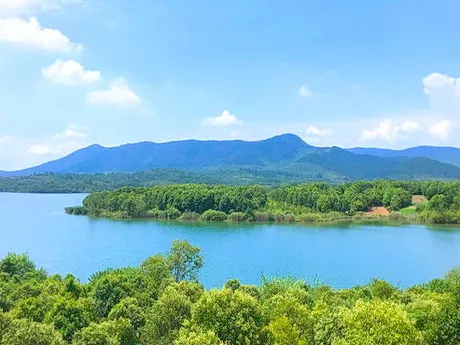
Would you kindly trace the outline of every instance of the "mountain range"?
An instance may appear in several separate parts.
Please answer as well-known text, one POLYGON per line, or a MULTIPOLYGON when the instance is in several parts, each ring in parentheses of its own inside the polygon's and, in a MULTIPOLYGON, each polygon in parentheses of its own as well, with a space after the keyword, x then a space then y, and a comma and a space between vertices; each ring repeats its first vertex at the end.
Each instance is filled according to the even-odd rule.
POLYGON ((309 145, 296 135, 284 134, 269 139, 251 142, 239 140, 213 141, 185 140, 162 143, 144 142, 113 147, 94 145, 81 149, 65 157, 34 167, 22 170, 8 172, 4 171, 0 172, 0 176, 23 176, 48 173, 71 174, 114 173, 129 173, 168 168, 192 171, 244 169, 253 169, 259 171, 277 171, 285 173, 295 173, 310 178, 338 180, 377 179, 383 178, 402 179, 456 179, 460 178, 460 149, 448 147, 432 147, 422 146, 399 151, 369 148, 344 149, 337 147, 322 148, 309 145))

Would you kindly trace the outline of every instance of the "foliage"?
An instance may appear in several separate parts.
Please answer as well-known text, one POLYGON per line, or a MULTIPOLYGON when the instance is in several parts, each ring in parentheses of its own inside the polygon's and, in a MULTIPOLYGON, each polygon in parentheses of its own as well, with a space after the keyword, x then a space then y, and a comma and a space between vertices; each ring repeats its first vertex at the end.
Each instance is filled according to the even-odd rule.
POLYGON ((194 281, 198 279, 197 274, 199 270, 203 265, 203 259, 200 253, 200 248, 191 245, 186 241, 174 240, 168 256, 168 262, 170 266, 172 274, 176 282, 179 282, 185 280, 189 280, 194 281))
POLYGON ((196 280, 203 262, 198 248, 182 241, 176 241, 167 255, 156 255, 145 260, 140 267, 108 270, 94 274, 88 283, 83 284, 73 277, 48 276, 34 265, 27 255, 7 254, 0 275, 0 295, 3 305, 0 311, 0 344, 11 345, 251 345, 430 345, 456 345, 460 343, 460 269, 454 269, 444 277, 405 290, 397 288, 385 281, 374 279, 369 284, 341 290, 292 278, 262 278, 261 286, 247 286, 234 279, 228 281, 222 289, 206 291, 196 280))
POLYGON ((401 221, 405 220, 438 223, 460 223, 460 182, 374 181, 339 184, 313 183, 271 188, 256 186, 232 186, 191 184, 158 186, 149 188, 138 188, 126 187, 112 191, 94 193, 85 198, 82 206, 65 208, 69 214, 122 218, 140 218, 144 217, 155 218, 208 221, 226 221, 239 222, 243 221, 312 222, 342 221, 359 219, 401 221), (412 195, 424 195, 429 201, 423 204, 412 205, 412 195), (371 212, 376 207, 385 207, 391 214, 386 217, 371 212), (412 207, 414 211, 407 213, 408 207, 412 207))

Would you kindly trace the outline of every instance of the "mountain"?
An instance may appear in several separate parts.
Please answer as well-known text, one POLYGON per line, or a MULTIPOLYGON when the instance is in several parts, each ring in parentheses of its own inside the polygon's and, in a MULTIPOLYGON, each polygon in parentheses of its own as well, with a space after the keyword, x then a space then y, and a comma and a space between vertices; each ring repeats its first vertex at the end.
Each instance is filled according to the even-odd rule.
POLYGON ((144 142, 109 148, 98 145, 93 145, 75 152, 63 158, 24 170, 0 173, 3 176, 23 176, 46 173, 75 174, 102 173, 117 173, 140 172, 155 169, 175 169, 193 171, 225 170, 229 174, 236 169, 249 169, 256 172, 267 171, 271 177, 273 173, 286 174, 294 174, 309 179, 349 180, 386 178, 413 179, 432 178, 453 179, 460 178, 460 168, 428 158, 412 157, 380 157, 363 154, 357 154, 337 147, 323 148, 310 146, 297 136, 292 134, 285 134, 268 139, 250 142, 239 140, 213 141, 188 140, 163 143, 144 142))
POLYGON ((442 162, 452 164, 460 168, 460 149, 453 147, 417 146, 419 147, 415 147, 401 150, 397 150, 373 148, 364 148, 360 147, 349 149, 347 150, 353 153, 360 154, 364 154, 376 156, 381 157, 425 157, 442 162))
POLYGON ((322 167, 324 170, 334 172, 353 180, 386 178, 395 179, 414 179, 443 178, 449 179, 458 175, 459 168, 450 164, 439 162, 428 158, 420 157, 407 158, 405 157, 378 157, 370 155, 359 154, 355 154, 343 149, 337 147, 334 147, 311 153, 300 159, 301 162, 313 164, 322 167))

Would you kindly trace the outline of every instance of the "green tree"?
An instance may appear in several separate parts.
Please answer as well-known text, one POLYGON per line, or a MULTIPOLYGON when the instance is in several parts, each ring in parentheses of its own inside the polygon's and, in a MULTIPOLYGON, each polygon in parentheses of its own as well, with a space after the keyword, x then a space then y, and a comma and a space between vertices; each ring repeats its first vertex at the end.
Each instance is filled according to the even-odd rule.
POLYGON ((2 340, 4 336, 8 330, 12 321, 10 315, 6 314, 2 311, 0 309, 0 344, 4 344, 3 340, 2 340))
POLYGON ((118 304, 113 307, 108 316, 108 319, 111 320, 125 319, 130 321, 134 328, 134 329, 138 330, 145 325, 145 315, 143 309, 139 305, 137 299, 131 297, 127 297, 129 298, 122 299, 118 304))
POLYGON ((16 319, 11 322, 5 333, 2 338, 3 344, 8 345, 63 345, 65 344, 60 333, 53 329, 53 327, 49 325, 38 323, 25 319, 16 319))
POLYGON ((160 298, 146 316, 146 325, 142 332, 142 337, 145 342, 154 345, 158 345, 171 344, 177 336, 179 330, 186 319, 190 318, 191 313, 192 303, 186 294, 177 292, 179 291, 173 287, 169 287, 163 291, 160 298))
POLYGON ((173 242, 167 259, 171 268, 172 275, 177 283, 183 280, 187 280, 196 281, 198 278, 198 272, 204 264, 203 258, 200 254, 200 249, 192 245, 186 241, 174 240, 173 242))
POLYGON ((91 324, 87 327, 75 334, 74 338, 73 345, 136 345, 137 341, 135 331, 133 327, 128 320, 122 319, 117 320, 107 321, 98 324, 94 323, 91 324))
POLYGON ((212 290, 203 294, 199 301, 193 306, 192 315, 192 324, 203 330, 214 332, 223 342, 232 345, 249 345, 266 344, 266 339, 265 334, 262 329, 264 323, 262 311, 256 300, 252 297, 238 290, 222 289, 224 290, 212 290))
POLYGON ((358 301, 352 309, 343 311, 343 317, 344 329, 343 338, 344 344, 363 345, 412 345, 421 344, 421 336, 401 306, 394 303, 383 301, 373 300, 368 302, 358 301))
POLYGON ((225 345, 213 332, 209 331, 197 331, 186 329, 181 329, 178 338, 175 340, 174 345, 225 345))
POLYGON ((448 208, 448 202, 446 196, 442 194, 437 194, 431 198, 427 206, 427 209, 431 211, 443 212, 447 210, 448 208))
POLYGON ((141 265, 141 271, 143 275, 146 279, 148 286, 148 290, 151 298, 157 299, 161 290, 174 279, 171 273, 171 265, 170 261, 161 255, 155 255, 144 260, 141 265))
POLYGON ((56 302, 46 318, 46 322, 54 326, 54 328, 60 331, 66 341, 71 341, 75 333, 89 325, 91 321, 91 311, 89 301, 78 300, 62 298, 56 302))
POLYGON ((458 289, 455 294, 455 301, 449 301, 443 305, 440 316, 436 324, 429 343, 431 345, 456 345, 460 344, 460 289, 458 289))
POLYGON ((265 313, 268 317, 270 321, 268 328, 274 343, 278 345, 301 344, 313 344, 314 338, 314 322, 309 309, 308 304, 302 304, 309 301, 305 298, 304 291, 291 288, 286 292, 278 294, 265 301, 265 313))
POLYGON ((4 272, 10 276, 15 276, 20 279, 24 278, 27 274, 35 272, 36 267, 34 263, 32 262, 27 254, 20 254, 8 253, 0 262, 0 272, 4 272))

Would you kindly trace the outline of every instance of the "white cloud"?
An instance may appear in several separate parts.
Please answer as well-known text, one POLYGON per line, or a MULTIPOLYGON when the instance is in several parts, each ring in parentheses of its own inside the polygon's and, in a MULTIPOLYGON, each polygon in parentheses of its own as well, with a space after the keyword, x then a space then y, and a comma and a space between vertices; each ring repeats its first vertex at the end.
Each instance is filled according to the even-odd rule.
POLYGON ((89 128, 85 126, 79 126, 70 122, 67 127, 61 132, 55 134, 49 138, 45 138, 41 140, 31 140, 17 139, 16 142, 21 141, 26 142, 28 147, 26 152, 30 155, 35 156, 49 156, 50 159, 59 156, 70 153, 87 145, 86 139, 88 135, 85 131, 89 128))
POLYGON ((424 90, 425 94, 429 95, 433 95, 437 92, 442 91, 448 91, 454 93, 458 97, 460 97, 460 78, 454 78, 444 74, 437 73, 433 73, 424 78, 423 77, 424 90))
POLYGON ((306 132, 308 133, 306 134, 317 136, 326 136, 330 134, 331 134, 331 129, 329 129, 321 130, 314 126, 310 125, 309 126, 306 132))
POLYGON ((70 138, 79 139, 83 139, 85 138, 89 135, 84 131, 86 128, 79 126, 76 125, 72 123, 69 123, 67 128, 62 132, 58 133, 53 136, 53 139, 70 138))
POLYGON ((399 139, 403 136, 409 135, 421 129, 418 122, 406 121, 398 126, 393 126, 390 120, 386 120, 381 122, 377 128, 372 130, 363 130, 361 138, 364 140, 382 140, 392 142, 399 139))
POLYGON ((85 70, 81 64, 73 60, 62 61, 58 59, 54 64, 45 68, 41 71, 43 77, 48 80, 55 83, 67 85, 71 86, 89 84, 98 81, 100 78, 100 71, 85 70))
POLYGON ((433 113, 440 114, 443 116, 459 116, 460 112, 460 78, 455 78, 444 74, 436 73, 432 73, 423 79, 424 92, 429 98, 430 108, 433 113))
POLYGON ((203 123, 207 125, 216 126, 223 126, 238 125, 242 125, 242 121, 238 119, 235 115, 230 114, 229 110, 224 110, 220 116, 216 117, 207 118, 203 120, 203 123))
POLYGON ((43 144, 32 144, 28 149, 27 153, 34 155, 42 155, 49 154, 51 151, 51 147, 47 145, 43 144))
POLYGON ((313 96, 313 93, 308 89, 306 85, 301 85, 298 91, 298 95, 304 98, 309 98, 313 96))
POLYGON ((129 88, 126 81, 122 77, 111 82, 107 90, 101 90, 90 92, 87 96, 87 102, 90 104, 107 106, 122 107, 135 107, 142 103, 142 99, 138 95, 131 90, 129 88))
POLYGON ((64 52, 79 51, 83 49, 83 45, 74 43, 66 36, 57 29, 42 28, 36 18, 30 18, 28 21, 17 17, 10 18, 0 19, 0 41, 4 41, 12 43, 27 45, 42 49, 54 51, 64 52))
POLYGON ((447 139, 449 136, 453 128, 453 123, 449 120, 444 120, 429 127, 429 134, 432 136, 442 139, 447 139))

